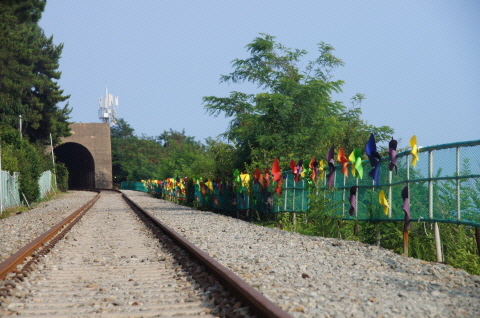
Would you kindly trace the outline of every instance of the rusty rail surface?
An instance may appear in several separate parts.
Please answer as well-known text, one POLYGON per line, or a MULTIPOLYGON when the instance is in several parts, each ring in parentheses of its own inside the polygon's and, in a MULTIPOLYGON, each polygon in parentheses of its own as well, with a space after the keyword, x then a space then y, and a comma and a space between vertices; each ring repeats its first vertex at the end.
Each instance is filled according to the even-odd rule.
POLYGON ((100 197, 100 191, 95 191, 99 193, 88 202, 62 221, 55 225, 49 230, 41 235, 33 241, 22 248, 3 262, 0 265, 0 280, 3 280, 10 273, 16 271, 16 266, 22 263, 35 252, 35 250, 50 240, 59 236, 59 234, 65 234, 74 224, 78 222, 81 218, 93 205, 100 197), (67 228, 62 228, 68 224, 67 228))
POLYGON ((131 200, 124 194, 121 195, 129 205, 135 210, 141 213, 159 228, 200 263, 206 267, 211 274, 212 274, 221 282, 234 294, 246 304, 250 306, 252 310, 261 317, 272 318, 292 318, 289 314, 273 303, 262 294, 247 283, 227 268, 211 257, 206 253, 190 242, 171 228, 146 211, 131 200))

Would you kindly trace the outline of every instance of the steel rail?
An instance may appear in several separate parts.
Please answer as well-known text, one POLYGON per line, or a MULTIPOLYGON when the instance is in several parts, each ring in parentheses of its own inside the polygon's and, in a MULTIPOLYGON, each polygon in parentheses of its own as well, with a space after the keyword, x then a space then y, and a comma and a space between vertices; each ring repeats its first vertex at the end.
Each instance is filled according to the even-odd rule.
POLYGON ((122 196, 131 207, 141 213, 157 226, 174 241, 208 269, 208 271, 212 274, 230 290, 234 294, 240 299, 245 302, 246 305, 250 305, 252 310, 260 316, 267 318, 292 318, 289 314, 273 303, 262 294, 247 283, 238 276, 182 236, 131 200, 129 197, 122 193, 122 196))
POLYGON ((59 235, 65 225, 69 224, 68 229, 78 222, 83 215, 87 212, 100 197, 100 191, 97 195, 73 213, 69 216, 35 239, 35 240, 23 247, 10 257, 0 264, 0 280, 3 280, 10 273, 16 271, 16 266, 22 263, 30 256, 34 253, 36 249, 40 247, 51 239, 59 235))

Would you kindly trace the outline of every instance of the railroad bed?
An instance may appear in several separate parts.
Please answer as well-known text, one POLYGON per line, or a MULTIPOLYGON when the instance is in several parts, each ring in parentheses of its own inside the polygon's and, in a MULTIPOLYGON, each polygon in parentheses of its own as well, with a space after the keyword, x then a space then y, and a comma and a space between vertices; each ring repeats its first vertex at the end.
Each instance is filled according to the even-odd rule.
POLYGON ((328 238, 306 236, 273 228, 267 228, 217 214, 199 211, 154 198, 142 192, 121 190, 131 199, 226 266, 294 317, 311 318, 334 317, 367 317, 436 317, 480 317, 480 277, 465 272, 443 264, 431 263, 399 255, 385 249, 361 243, 328 238))
MULTIPOLYGON (((445 265, 426 262, 401 256, 384 249, 359 243, 326 238, 305 236, 276 229, 259 227, 249 223, 208 212, 197 211, 162 200, 155 199, 142 192, 122 191, 131 199, 237 274, 294 317, 311 318, 320 317, 480 317, 480 277, 472 275, 445 265)), ((25 285, 24 289, 18 292, 20 298, 12 300, 21 303, 25 298, 36 299, 28 292, 33 286, 25 285)), ((77 243, 74 232, 63 244, 77 243)), ((140 254, 135 256, 130 262, 141 262, 140 254)), ((26 233, 26 223, 22 231, 20 224, 17 234, 26 233)), ((5 253, 3 247, 10 242, 1 242, 0 253, 5 253)), ((95 256, 97 265, 107 261, 95 256)), ((0 219, 0 234, 4 227, 0 219)), ((58 267, 55 272, 66 271, 58 267)), ((51 257, 56 257, 56 247, 51 257)), ((84 284, 96 284, 85 280, 84 284)))
POLYGON ((194 286, 189 278, 182 270, 182 266, 175 262, 171 255, 162 249, 158 240, 121 198, 120 194, 113 192, 103 192, 100 198, 81 220, 43 259, 24 282, 17 284, 16 295, 22 295, 22 291, 28 290, 23 296, 9 298, 4 307, 3 315, 18 315, 22 317, 148 317, 164 316, 189 317, 195 316, 214 317, 210 312, 212 307, 194 286))

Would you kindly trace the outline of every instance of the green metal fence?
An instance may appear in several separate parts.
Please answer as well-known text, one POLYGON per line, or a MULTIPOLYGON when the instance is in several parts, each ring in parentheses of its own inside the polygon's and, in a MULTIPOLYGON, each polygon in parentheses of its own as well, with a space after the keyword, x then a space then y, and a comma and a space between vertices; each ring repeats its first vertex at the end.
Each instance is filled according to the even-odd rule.
MULTIPOLYGON (((19 189, 18 179, 19 175, 19 172, 14 172, 12 176, 8 171, 0 171, 0 180, 1 184, 0 191, 1 208, 6 208, 28 204, 26 203, 24 198, 19 189)), ((52 191, 54 184, 54 174, 50 171, 44 171, 39 180, 40 198, 44 198, 48 192, 52 191)))
POLYGON ((128 190, 132 190, 144 192, 148 192, 147 187, 146 189, 143 182, 129 181, 123 181, 122 183, 121 181, 120 189, 128 190))
MULTIPOLYGON (((410 151, 398 154, 398 173, 393 172, 388 169, 389 158, 382 158, 380 172, 380 181, 378 186, 374 186, 371 178, 365 177, 361 180, 351 177, 345 178, 343 174, 336 173, 335 182, 336 186, 334 190, 323 189, 324 195, 328 195, 332 200, 343 203, 342 209, 336 213, 347 219, 356 218, 362 220, 403 220, 404 214, 402 207, 403 201, 400 193, 405 186, 409 185, 411 220, 468 224, 480 226, 480 140, 475 141, 456 143, 420 148, 419 153, 419 160, 416 167, 412 167, 410 151), (357 201, 357 211, 353 217, 348 214, 349 206, 348 199, 350 186, 358 186, 357 201), (378 202, 378 197, 381 190, 385 192, 389 205, 388 213, 384 215, 383 208, 378 202)), ((364 170, 369 170, 369 161, 363 161, 364 170)))
POLYGON ((19 188, 17 180, 18 180, 19 172, 14 172, 12 176, 6 171, 0 171, 1 192, 0 195, 1 204, 0 204, 3 208, 7 208, 19 205, 21 204, 19 188))
MULTIPOLYGON (((248 187, 233 183, 212 182, 210 187, 200 180, 193 183, 194 191, 180 191, 179 187, 164 188, 165 182, 153 183, 149 190, 179 199, 185 199, 190 192, 194 201, 207 207, 231 211, 247 209, 253 209, 265 213, 292 212, 302 213, 308 211, 310 194, 324 197, 334 208, 333 215, 347 219, 378 221, 400 221, 404 220, 403 201, 401 191, 408 184, 409 190, 411 221, 421 221, 466 224, 480 227, 480 140, 464 142, 419 148, 419 160, 414 168, 411 163, 412 157, 409 150, 397 155, 398 172, 388 170, 389 158, 385 157, 380 162, 380 173, 379 184, 375 185, 368 175, 371 168, 368 160, 363 160, 362 165, 365 173, 361 180, 349 174, 348 178, 339 172, 341 166, 336 166, 336 170, 333 189, 327 187, 325 178, 314 184, 306 177, 295 183, 293 174, 289 171, 283 172, 283 185, 279 195, 275 190, 274 182, 267 189, 252 181, 248 187), (349 199, 351 186, 357 186, 356 201, 357 208, 353 216, 349 215, 350 204, 349 199), (379 194, 383 189, 389 204, 388 213, 384 214, 384 208, 379 202, 379 194)), ((142 182, 123 183, 121 188, 142 191, 149 191, 142 182)), ((177 182, 185 182, 182 187, 188 187, 185 180, 177 180, 177 182)))

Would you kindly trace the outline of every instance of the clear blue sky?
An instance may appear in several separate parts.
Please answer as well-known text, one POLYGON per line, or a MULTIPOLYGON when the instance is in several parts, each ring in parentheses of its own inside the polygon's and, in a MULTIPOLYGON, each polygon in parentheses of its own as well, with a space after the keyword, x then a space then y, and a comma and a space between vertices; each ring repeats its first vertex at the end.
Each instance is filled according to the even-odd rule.
POLYGON ((357 93, 365 94, 367 99, 362 103, 363 119, 376 126, 387 125, 396 129, 395 138, 401 140, 399 147, 407 146, 409 138, 415 134, 421 146, 480 139, 480 0, 453 1, 438 0, 434 1, 411 0, 403 1, 307 1, 263 0, 223 1, 145 0, 141 1, 111 0, 85 0, 79 1, 49 0, 40 23, 47 36, 53 35, 55 43, 65 43, 60 66, 63 75, 58 84, 71 96, 72 121, 85 123, 98 122, 98 100, 108 84, 109 92, 119 97, 118 117, 123 118, 134 128, 137 135, 156 136, 169 129, 181 130, 201 141, 208 137, 214 137, 225 131, 229 119, 208 117, 202 104, 202 96, 226 96, 233 90, 255 93, 255 88, 249 85, 219 83, 220 75, 233 71, 230 62, 235 58, 249 57, 244 47, 260 33, 270 34, 287 47, 307 50, 309 54, 305 62, 316 57, 317 43, 321 41, 333 45, 335 55, 345 61, 345 66, 334 73, 334 79, 345 80, 344 92, 334 97, 349 106, 351 97, 357 93))

